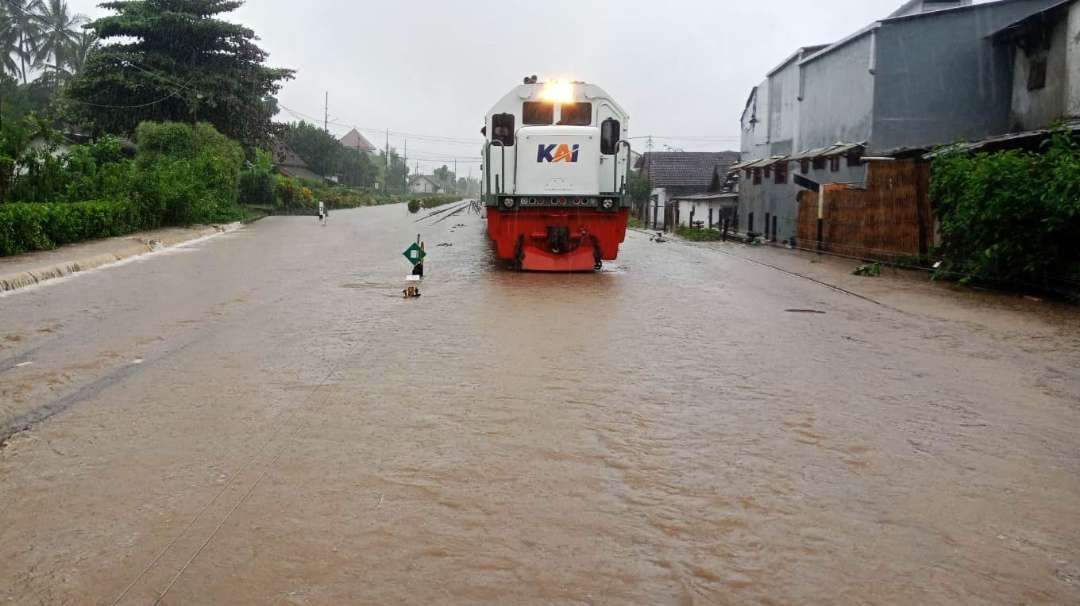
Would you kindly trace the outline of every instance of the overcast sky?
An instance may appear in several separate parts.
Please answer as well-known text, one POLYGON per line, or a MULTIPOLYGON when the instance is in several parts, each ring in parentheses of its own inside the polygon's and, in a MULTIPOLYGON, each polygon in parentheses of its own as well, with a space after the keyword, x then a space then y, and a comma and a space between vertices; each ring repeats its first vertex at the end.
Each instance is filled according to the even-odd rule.
MULTIPOLYGON (((462 157, 458 173, 467 173, 465 158, 478 158, 483 115, 525 75, 583 80, 600 85, 631 113, 631 136, 676 137, 655 141, 690 151, 738 149, 739 118, 750 89, 798 47, 835 41, 892 12, 903 0, 661 0, 424 0, 379 2, 347 0, 251 0, 227 18, 254 28, 273 65, 297 69, 297 76, 278 96, 284 108, 322 118, 325 91, 330 95, 331 131, 343 135, 349 125, 426 136, 409 138, 409 158, 427 160, 419 165, 425 174, 447 158, 462 157)), ((95 0, 68 0, 72 10, 92 16, 102 13, 95 0)), ((365 130, 364 135, 382 147, 385 137, 365 130)), ((390 144, 401 149, 402 135, 394 135, 390 144)), ((635 140, 635 148, 642 150, 645 141, 635 140)))

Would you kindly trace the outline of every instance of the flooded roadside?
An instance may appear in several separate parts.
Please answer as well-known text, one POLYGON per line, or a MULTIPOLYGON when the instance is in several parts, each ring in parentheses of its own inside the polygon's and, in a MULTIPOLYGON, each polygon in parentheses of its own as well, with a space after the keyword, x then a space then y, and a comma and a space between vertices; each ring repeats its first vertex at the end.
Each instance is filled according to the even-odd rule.
POLYGON ((928 317, 910 302, 930 295, 916 290, 884 306, 713 250, 630 235, 620 260, 599 274, 547 275, 508 273, 493 266, 477 216, 420 227, 400 206, 335 213, 326 229, 302 219, 272 219, 204 246, 195 254, 160 258, 3 301, 0 335, 19 335, 0 354, 35 364, 0 372, 0 387, 16 407, 66 398, 116 368, 134 369, 13 440, 0 456, 0 596, 17 602, 89 600, 96 603, 206 602, 375 603, 1068 603, 1080 600, 1080 424, 1078 352, 1047 318, 1012 324, 1002 312, 946 302, 947 312, 928 317), (399 253, 421 230, 431 253, 421 300, 400 299, 406 265, 399 253), (68 377, 51 387, 43 376, 68 377))

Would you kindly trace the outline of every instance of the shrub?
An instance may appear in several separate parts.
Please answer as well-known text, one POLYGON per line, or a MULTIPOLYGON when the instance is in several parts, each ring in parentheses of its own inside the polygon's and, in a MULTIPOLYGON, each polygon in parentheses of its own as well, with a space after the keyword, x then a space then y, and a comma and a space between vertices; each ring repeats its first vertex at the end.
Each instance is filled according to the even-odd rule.
POLYGON ((237 220, 242 214, 237 204, 239 192, 239 176, 243 161, 243 152, 239 145, 219 133, 209 124, 201 123, 194 126, 177 123, 142 123, 137 131, 139 149, 136 162, 135 198, 139 204, 141 217, 155 224, 183 224, 237 220))
POLYGON ((0 205, 0 256, 11 255, 36 250, 43 250, 88 239, 116 236, 131 232, 138 228, 136 212, 130 203, 122 201, 92 201, 76 203, 16 203, 0 205))
POLYGON ((256 157, 254 162, 240 174, 239 187, 239 199, 241 203, 248 204, 273 205, 275 201, 275 190, 276 182, 272 170, 272 161, 269 153, 262 150, 256 150, 256 157))
POLYGON ((1080 273, 1080 144, 1066 131, 1056 130, 1040 155, 1019 150, 969 155, 948 152, 934 160, 930 192, 937 206, 941 227, 943 261, 938 274, 947 277, 958 277, 963 281, 999 281, 1050 287, 1053 283, 1076 278, 1080 273))
POLYGON ((721 231, 713 229, 690 228, 680 227, 676 233, 685 240, 694 241, 719 241, 723 239, 721 231))

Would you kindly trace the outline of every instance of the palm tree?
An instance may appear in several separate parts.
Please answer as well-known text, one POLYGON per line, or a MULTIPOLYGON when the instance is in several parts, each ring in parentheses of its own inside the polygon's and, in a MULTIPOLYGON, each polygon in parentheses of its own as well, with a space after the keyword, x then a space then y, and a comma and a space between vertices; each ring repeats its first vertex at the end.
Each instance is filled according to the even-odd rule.
POLYGON ((27 64, 32 64, 37 53, 38 24, 35 14, 43 6, 43 0, 2 0, 6 12, 14 29, 17 40, 14 51, 19 63, 18 77, 20 75, 25 85, 28 77, 27 64))
POLYGON ((91 52, 97 48, 98 44, 98 38, 93 32, 84 30, 77 33, 69 50, 66 62, 63 66, 71 76, 76 76, 80 74, 91 52))
POLYGON ((85 20, 84 16, 71 14, 66 0, 38 0, 37 7, 33 18, 38 32, 35 48, 35 68, 53 68, 58 81, 64 77, 63 71, 70 62, 79 36, 79 27, 85 20))
POLYGON ((0 2, 0 71, 4 75, 17 80, 20 76, 19 47, 20 33, 5 4, 0 2))

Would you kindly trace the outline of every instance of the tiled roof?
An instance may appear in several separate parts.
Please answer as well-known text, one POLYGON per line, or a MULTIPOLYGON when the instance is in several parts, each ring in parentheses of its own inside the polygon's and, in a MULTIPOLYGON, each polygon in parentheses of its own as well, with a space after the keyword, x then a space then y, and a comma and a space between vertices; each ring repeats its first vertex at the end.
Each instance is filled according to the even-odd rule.
POLYGON ((640 162, 640 167, 649 177, 653 188, 699 188, 703 193, 711 184, 717 167, 721 167, 725 172, 729 166, 739 160, 739 152, 656 152, 644 153, 640 162))
POLYGON ((369 152, 376 150, 375 146, 355 129, 353 129, 340 139, 341 144, 348 149, 357 149, 369 152))

